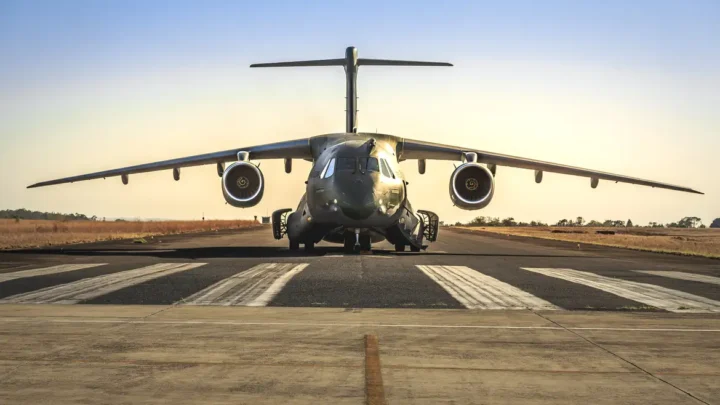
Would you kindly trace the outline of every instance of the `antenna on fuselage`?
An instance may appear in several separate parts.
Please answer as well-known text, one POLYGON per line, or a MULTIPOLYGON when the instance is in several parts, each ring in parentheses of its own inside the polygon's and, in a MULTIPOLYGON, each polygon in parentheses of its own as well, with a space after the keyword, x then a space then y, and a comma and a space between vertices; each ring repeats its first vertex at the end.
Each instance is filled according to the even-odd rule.
POLYGON ((373 66, 453 66, 452 64, 443 62, 431 62, 375 59, 357 58, 357 48, 351 46, 346 49, 344 58, 338 59, 313 60, 270 63, 251 64, 250 68, 261 67, 305 67, 328 66, 343 66, 346 74, 346 133, 357 133, 357 91, 356 82, 358 67, 362 65, 373 66))

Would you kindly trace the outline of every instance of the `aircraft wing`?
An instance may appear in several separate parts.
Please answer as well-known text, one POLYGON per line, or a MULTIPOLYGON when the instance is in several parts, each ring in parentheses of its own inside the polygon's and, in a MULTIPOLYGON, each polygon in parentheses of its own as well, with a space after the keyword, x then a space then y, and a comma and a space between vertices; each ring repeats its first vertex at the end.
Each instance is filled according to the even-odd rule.
POLYGON ((218 163, 237 160, 237 152, 246 151, 250 153, 250 159, 276 159, 287 158, 312 159, 312 155, 309 138, 233 149, 223 151, 185 157, 103 171, 41 182, 28 186, 28 188, 33 188, 66 183, 117 176, 125 176, 132 174, 149 172, 218 163))
POLYGON ((476 153, 478 162, 492 165, 513 167, 539 171, 564 174, 591 178, 594 186, 599 179, 667 189, 698 194, 704 193, 686 187, 599 171, 525 158, 478 150, 409 139, 403 139, 400 155, 400 160, 413 159, 446 160, 462 160, 465 153, 471 152, 476 153))

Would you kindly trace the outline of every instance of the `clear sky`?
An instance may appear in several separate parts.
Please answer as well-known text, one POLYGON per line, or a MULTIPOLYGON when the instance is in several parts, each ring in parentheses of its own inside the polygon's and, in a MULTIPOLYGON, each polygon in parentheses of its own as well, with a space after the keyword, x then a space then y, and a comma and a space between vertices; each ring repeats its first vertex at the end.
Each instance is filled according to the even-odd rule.
POLYGON ((128 187, 117 178, 26 190, 28 184, 48 179, 207 152, 344 131, 344 75, 341 67, 249 70, 250 62, 343 57, 345 46, 357 45, 361 57, 450 61, 454 68, 366 67, 359 70, 359 130, 381 132, 557 162, 688 186, 706 192, 704 196, 605 182, 592 191, 588 179, 548 174, 540 185, 534 183, 532 171, 499 167, 494 201, 482 211, 464 211, 452 206, 447 191, 452 162, 428 162, 428 173, 419 176, 414 160, 403 163, 414 208, 434 210, 443 220, 466 220, 481 215, 548 221, 579 216, 589 219, 632 219, 637 223, 675 221, 684 216, 700 216, 706 224, 720 214, 720 1, 526 1, 480 2, 428 1, 228 2, 206 1, 2 1, 0 7, 0 208, 23 208, 113 217, 173 218, 245 218, 298 204, 310 164, 296 161, 292 175, 284 174, 281 161, 262 161, 267 184, 264 200, 255 208, 237 209, 225 204, 213 165, 184 169, 181 182, 174 182, 170 171, 132 176, 128 187))

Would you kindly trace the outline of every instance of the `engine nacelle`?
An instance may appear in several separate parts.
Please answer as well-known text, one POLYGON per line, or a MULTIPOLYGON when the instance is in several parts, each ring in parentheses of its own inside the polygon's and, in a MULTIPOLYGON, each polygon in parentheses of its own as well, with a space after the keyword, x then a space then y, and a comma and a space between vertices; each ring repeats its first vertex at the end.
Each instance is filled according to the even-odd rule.
POLYGON ((257 205, 262 198, 264 190, 264 179, 261 171, 257 166, 247 161, 238 161, 227 167, 223 173, 221 181, 222 185, 223 196, 228 203, 233 206, 242 208, 251 207, 257 205))
POLYGON ((454 204, 459 207, 468 210, 474 210, 482 208, 488 205, 493 197, 494 189, 494 177, 489 169, 477 163, 470 162, 463 164, 456 168, 451 177, 450 182, 450 197, 454 204))

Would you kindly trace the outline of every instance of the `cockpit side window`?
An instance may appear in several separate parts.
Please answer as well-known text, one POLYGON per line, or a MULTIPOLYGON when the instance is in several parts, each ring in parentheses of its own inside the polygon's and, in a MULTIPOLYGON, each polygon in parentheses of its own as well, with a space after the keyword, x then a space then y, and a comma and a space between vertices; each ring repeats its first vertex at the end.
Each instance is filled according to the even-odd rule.
POLYGON ((320 175, 320 178, 324 179, 327 178, 331 177, 334 173, 335 169, 336 160, 337 159, 333 158, 328 161, 328 162, 323 170, 320 175))
POLYGON ((395 176, 389 165, 385 159, 381 159, 380 162, 380 170, 383 176, 390 178, 395 179, 395 176))

